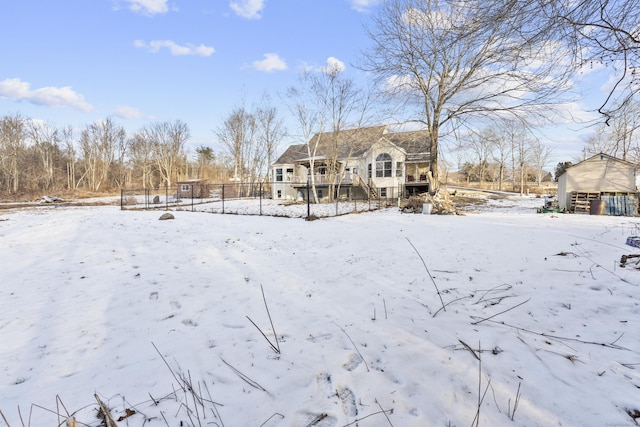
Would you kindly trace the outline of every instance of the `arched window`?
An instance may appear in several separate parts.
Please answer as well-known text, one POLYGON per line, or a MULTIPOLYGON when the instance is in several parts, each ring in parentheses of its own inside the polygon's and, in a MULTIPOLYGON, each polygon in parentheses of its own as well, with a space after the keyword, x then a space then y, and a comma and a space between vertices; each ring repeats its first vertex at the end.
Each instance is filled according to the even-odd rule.
POLYGON ((386 153, 381 153, 383 154, 378 155, 376 159, 376 177, 392 177, 392 159, 390 155, 386 153))

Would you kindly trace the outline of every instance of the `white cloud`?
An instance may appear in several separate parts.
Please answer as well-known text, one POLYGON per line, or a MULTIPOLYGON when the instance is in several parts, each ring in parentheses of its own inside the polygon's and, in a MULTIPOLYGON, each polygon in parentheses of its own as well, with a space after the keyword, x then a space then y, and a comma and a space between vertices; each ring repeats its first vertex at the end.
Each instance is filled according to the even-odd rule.
POLYGON ((350 0, 351 4, 351 7, 355 10, 362 13, 370 11, 368 10, 382 0, 350 0))
POLYGON ((265 2, 267 0, 236 0, 234 1, 230 1, 229 5, 232 10, 239 16, 248 19, 261 19, 261 13, 264 8, 265 2))
POLYGON ((58 87, 45 87, 33 90, 30 88, 30 84, 17 78, 0 80, 0 96, 9 98, 18 101, 24 100, 33 104, 61 108, 71 108, 87 112, 93 110, 93 107, 85 101, 83 95, 77 94, 70 86, 58 87))
POLYGON ((168 49, 173 56, 185 56, 190 55, 207 57, 211 55, 215 52, 215 48, 201 44, 197 46, 190 44, 180 45, 170 40, 155 40, 148 42, 141 40, 137 40, 133 42, 135 47, 146 49, 153 53, 157 53, 163 48, 168 49))
POLYGON ((121 105, 116 107, 114 114, 118 117, 124 119, 140 119, 146 117, 141 111, 135 108, 125 105, 121 105))
POLYGON ((344 71, 345 70, 345 66, 344 62, 341 61, 334 57, 329 57, 327 60, 327 64, 319 69, 321 70, 319 71, 330 73, 335 72, 339 73, 344 71))
POLYGON ((256 69, 260 71, 270 72, 275 71, 286 70, 287 68, 285 61, 280 58, 277 54, 271 53, 266 53, 263 60, 258 61, 254 61, 252 65, 256 69))
POLYGON ((129 7, 132 11, 150 15, 167 13, 169 9, 167 3, 168 0, 127 0, 129 7))

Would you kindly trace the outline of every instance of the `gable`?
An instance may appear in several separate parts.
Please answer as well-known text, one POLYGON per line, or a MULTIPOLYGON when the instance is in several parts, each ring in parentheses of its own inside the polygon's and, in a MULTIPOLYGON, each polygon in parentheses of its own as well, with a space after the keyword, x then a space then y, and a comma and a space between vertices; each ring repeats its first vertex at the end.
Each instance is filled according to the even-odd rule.
POLYGON ((575 165, 567 169, 559 179, 566 187, 566 191, 573 191, 624 192, 635 191, 635 183, 636 167, 632 163, 604 154, 598 154, 575 165))

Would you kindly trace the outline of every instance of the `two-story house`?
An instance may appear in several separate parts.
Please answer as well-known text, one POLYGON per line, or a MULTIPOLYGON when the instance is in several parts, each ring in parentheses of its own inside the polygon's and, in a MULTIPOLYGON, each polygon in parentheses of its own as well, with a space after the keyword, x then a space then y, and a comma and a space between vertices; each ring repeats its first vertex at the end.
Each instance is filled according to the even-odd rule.
POLYGON ((429 178, 430 157, 428 135, 428 131, 389 132, 387 125, 371 127, 320 133, 313 136, 308 143, 290 146, 271 167, 272 195, 273 199, 291 200, 305 200, 308 186, 315 188, 318 201, 372 197, 391 198, 429 191, 429 178))

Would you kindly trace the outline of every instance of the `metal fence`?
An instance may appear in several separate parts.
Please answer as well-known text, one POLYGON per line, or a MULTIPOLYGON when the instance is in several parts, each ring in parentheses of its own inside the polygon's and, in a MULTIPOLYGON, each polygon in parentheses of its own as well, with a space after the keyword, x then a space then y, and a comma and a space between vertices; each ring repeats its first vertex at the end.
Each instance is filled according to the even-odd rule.
POLYGON ((334 216, 380 209, 396 204, 398 200, 394 197, 369 197, 352 192, 346 198, 343 194, 338 200, 322 203, 311 203, 313 196, 309 185, 304 184, 299 187, 298 194, 302 196, 287 200, 274 198, 271 190, 272 184, 267 182, 255 183, 197 184, 187 188, 185 184, 154 188, 121 189, 120 205, 122 210, 183 210, 223 214, 256 215, 290 217, 297 217, 309 219, 334 216))

